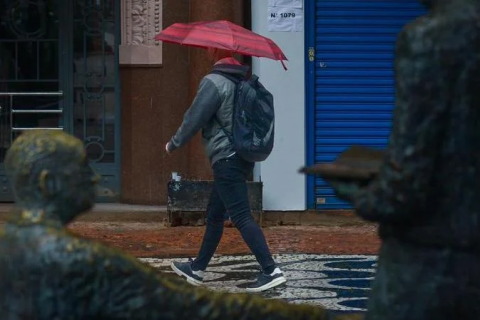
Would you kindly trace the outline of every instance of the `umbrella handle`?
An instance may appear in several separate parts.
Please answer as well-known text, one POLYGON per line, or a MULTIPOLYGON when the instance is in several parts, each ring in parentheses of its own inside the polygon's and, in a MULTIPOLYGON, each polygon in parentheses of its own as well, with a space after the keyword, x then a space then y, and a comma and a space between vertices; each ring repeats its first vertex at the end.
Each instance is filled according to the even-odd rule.
POLYGON ((284 70, 288 70, 283 60, 280 60, 281 63, 284 69, 284 70))

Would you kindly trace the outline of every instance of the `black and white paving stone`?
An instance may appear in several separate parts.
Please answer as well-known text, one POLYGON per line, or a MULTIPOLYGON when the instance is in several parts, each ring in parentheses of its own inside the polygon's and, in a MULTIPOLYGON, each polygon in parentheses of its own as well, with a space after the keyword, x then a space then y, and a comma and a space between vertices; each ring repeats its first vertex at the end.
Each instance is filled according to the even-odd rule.
MULTIPOLYGON (((377 256, 355 255, 318 255, 293 254, 289 255, 276 255, 275 259, 286 276, 288 280, 287 284, 261 294, 267 298, 283 299, 291 303, 306 303, 323 306, 331 310, 342 312, 364 312, 366 308, 366 302, 370 286, 374 276, 377 256)), ((210 264, 205 276, 205 286, 214 290, 222 290, 230 292, 243 292, 238 286, 255 279, 259 271, 259 267, 253 256, 219 256, 214 258, 210 264)), ((140 260, 156 267, 160 272, 171 273, 170 264, 173 261, 187 261, 183 259, 166 259, 144 258, 140 260)))

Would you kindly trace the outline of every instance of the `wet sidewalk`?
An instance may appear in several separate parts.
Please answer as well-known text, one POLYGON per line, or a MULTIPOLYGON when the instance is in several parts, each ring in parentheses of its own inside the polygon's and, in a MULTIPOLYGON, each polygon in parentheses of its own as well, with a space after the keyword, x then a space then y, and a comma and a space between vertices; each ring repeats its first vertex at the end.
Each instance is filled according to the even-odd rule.
MULTIPOLYGON (((367 300, 376 266, 376 254, 380 243, 375 225, 355 222, 349 223, 343 219, 330 219, 328 225, 312 226, 284 226, 268 227, 263 229, 275 260, 288 279, 286 284, 260 294, 266 298, 280 299, 295 304, 311 304, 324 307, 335 313, 362 313, 366 311, 367 300)), ((85 237, 117 247, 136 256, 162 273, 172 273, 170 266, 171 261, 186 261, 186 258, 194 258, 199 250, 205 227, 179 227, 169 228, 158 222, 102 222, 80 221, 69 226, 72 231, 85 237)), ((204 285, 210 289, 232 292, 244 292, 241 288, 247 282, 254 280, 259 272, 259 266, 235 228, 225 228, 224 234, 215 256, 207 269, 204 285)))
MULTIPOLYGON (((368 294, 375 271, 377 259, 375 255, 317 255, 295 254, 282 254, 273 256, 287 279, 287 283, 273 289, 260 293, 264 297, 270 299, 280 299, 297 304, 303 303, 324 307, 335 312, 346 313, 366 312, 368 294)), ((204 286, 213 290, 237 293, 244 292, 242 287, 258 275, 259 267, 255 260, 252 256, 216 256, 211 262, 205 274, 204 286)), ((173 273, 170 267, 171 261, 177 261, 182 259, 169 259, 141 258, 142 261, 149 264, 163 273, 173 273)))
MULTIPOLYGON (((305 303, 323 306, 335 312, 344 313, 364 312, 370 285, 374 275, 376 264, 376 256, 380 243, 377 234, 377 226, 363 221, 351 214, 321 213, 309 213, 298 219, 299 213, 277 213, 278 220, 270 219, 273 215, 266 213, 267 226, 263 230, 275 259, 286 275, 288 280, 287 284, 261 294, 265 297, 282 299, 292 303, 305 303), (309 225, 296 225, 278 226, 288 221, 304 221, 313 217, 314 221, 308 221, 309 225)), ((159 207, 116 205, 98 205, 94 211, 81 217, 69 226, 70 230, 78 235, 116 247, 139 258, 162 272, 172 272, 169 266, 172 261, 195 257, 199 249, 205 228, 204 226, 167 227, 165 208, 159 207)), ((207 271, 205 285, 214 290, 226 290, 230 292, 241 292, 238 287, 255 278, 259 271, 259 267, 236 228, 227 227, 215 256, 207 271)), ((0 206, 0 225, 4 222, 12 206, 6 205, 0 206)))

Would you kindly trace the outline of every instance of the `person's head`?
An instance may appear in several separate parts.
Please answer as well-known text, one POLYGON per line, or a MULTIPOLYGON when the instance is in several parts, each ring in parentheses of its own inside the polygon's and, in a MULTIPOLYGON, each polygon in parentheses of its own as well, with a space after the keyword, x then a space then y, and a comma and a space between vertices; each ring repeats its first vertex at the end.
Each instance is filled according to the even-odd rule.
POLYGON ((22 210, 41 212, 44 218, 58 220, 63 224, 67 224, 80 214, 92 208, 95 202, 96 188, 99 178, 89 165, 84 146, 80 140, 61 131, 45 130, 34 130, 22 134, 14 142, 7 153, 5 161, 6 171, 12 185, 17 207, 22 210))
POLYGON ((227 50, 216 48, 208 48, 207 50, 208 54, 212 61, 214 63, 220 60, 226 58, 231 57, 233 56, 232 52, 227 50))

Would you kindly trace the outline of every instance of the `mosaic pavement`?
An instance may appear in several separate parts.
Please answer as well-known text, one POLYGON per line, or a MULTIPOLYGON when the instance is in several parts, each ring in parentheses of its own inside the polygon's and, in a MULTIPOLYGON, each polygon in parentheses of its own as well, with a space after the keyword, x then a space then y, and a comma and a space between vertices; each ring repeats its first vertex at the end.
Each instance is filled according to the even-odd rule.
MULTIPOLYGON (((376 256, 353 255, 315 255, 293 254, 291 255, 276 255, 275 258, 288 280, 287 284, 262 294, 268 298, 283 299, 291 303, 307 303, 323 306, 331 310, 342 312, 360 312, 365 311, 368 292, 374 275, 376 264, 376 256)), ((205 278, 205 286, 215 290, 225 290, 231 292, 243 292, 237 287, 255 278, 260 268, 252 256, 220 256, 213 259, 207 270, 205 278)), ((171 261, 178 260, 185 261, 185 259, 163 259, 145 258, 140 260, 148 263, 157 268, 162 272, 171 272, 170 265, 171 261)))

